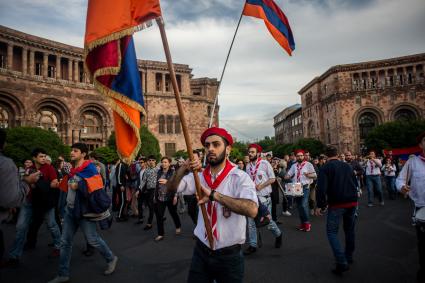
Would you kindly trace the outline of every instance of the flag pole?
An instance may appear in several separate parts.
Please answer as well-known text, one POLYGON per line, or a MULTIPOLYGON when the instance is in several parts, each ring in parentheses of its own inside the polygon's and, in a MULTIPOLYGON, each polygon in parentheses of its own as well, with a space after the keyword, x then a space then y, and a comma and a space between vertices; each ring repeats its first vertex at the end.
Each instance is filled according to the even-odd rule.
MULTIPOLYGON (((163 21, 162 17, 156 19, 157 23, 159 27, 163 45, 169 70, 174 93, 178 110, 184 136, 186 144, 187 150, 190 160, 194 160, 191 139, 189 135, 188 128, 182 104, 174 68, 172 61, 171 55, 163 21)), ((205 203, 200 205, 210 247, 212 250, 214 247, 214 243, 211 226, 206 212, 205 203)), ((193 173, 194 177, 197 195, 200 197, 203 196, 199 176, 196 171, 193 173)))
POLYGON ((221 74, 216 96, 215 99, 212 110, 210 114, 209 129, 212 125, 216 106, 218 101, 218 97, 220 89, 224 75, 227 65, 230 55, 236 36, 243 16, 243 10, 242 10, 237 26, 235 30, 231 44, 228 52, 226 58, 224 66, 221 74))

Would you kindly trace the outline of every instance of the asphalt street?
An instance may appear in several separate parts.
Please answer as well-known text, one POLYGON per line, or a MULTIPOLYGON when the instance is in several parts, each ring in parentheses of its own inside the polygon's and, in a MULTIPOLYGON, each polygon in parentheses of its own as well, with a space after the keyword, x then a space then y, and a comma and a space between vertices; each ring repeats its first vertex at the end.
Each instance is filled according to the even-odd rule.
MULTIPOLYGON (((308 233, 297 231, 298 217, 295 208, 291 217, 280 216, 280 221, 284 223, 278 226, 284 230, 283 246, 279 249, 274 248, 274 240, 272 234, 263 227, 262 232, 264 244, 256 253, 245 258, 245 282, 397 282, 415 282, 415 275, 418 265, 415 230, 412 225, 411 216, 412 205, 409 200, 400 198, 395 201, 386 200, 385 207, 376 206, 368 209, 365 204, 365 195, 363 197, 356 229, 356 242, 355 261, 350 270, 341 278, 331 274, 334 261, 325 233, 325 217, 312 217, 312 231, 308 233)), ((139 282, 153 283, 168 282, 185 282, 190 264, 195 241, 192 236, 193 226, 188 215, 182 214, 183 235, 174 236, 174 226, 169 215, 167 215, 165 240, 157 243, 152 240, 156 235, 155 221, 153 230, 143 231, 143 226, 133 224, 135 219, 122 223, 114 223, 111 230, 100 232, 119 259, 116 271, 112 276, 103 276, 106 263, 97 251, 91 258, 81 255, 86 243, 80 230, 75 236, 71 264, 71 282, 118 282, 122 283, 139 282)), ((41 227, 38 244, 35 250, 25 252, 20 267, 0 270, 0 283, 37 282, 46 282, 55 277, 58 265, 58 259, 48 259, 49 249, 48 244, 52 240, 46 227, 41 227)), ((2 225, 5 235, 6 247, 10 248, 15 233, 13 225, 2 225)))

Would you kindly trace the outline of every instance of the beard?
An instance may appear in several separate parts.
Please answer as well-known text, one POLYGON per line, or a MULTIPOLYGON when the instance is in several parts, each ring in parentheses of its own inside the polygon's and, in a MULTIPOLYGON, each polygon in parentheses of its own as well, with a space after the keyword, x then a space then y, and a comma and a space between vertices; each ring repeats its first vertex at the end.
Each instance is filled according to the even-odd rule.
POLYGON ((303 159, 297 159, 298 164, 299 163, 301 163, 305 160, 303 159))
POLYGON ((257 160, 257 156, 256 155, 252 157, 249 157, 250 161, 253 162, 257 160))
POLYGON ((212 157, 209 153, 207 156, 207 160, 210 165, 214 167, 221 164, 225 159, 226 158, 226 154, 225 149, 223 152, 214 158, 210 158, 212 157))

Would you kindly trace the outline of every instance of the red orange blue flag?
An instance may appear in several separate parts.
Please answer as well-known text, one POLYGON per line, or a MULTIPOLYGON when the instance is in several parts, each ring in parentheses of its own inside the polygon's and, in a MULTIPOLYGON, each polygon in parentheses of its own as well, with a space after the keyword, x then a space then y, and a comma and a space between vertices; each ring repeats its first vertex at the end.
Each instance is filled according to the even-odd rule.
POLYGON ((121 159, 128 163, 136 157, 141 145, 139 131, 141 122, 140 115, 145 114, 143 96, 133 37, 133 33, 145 27, 153 19, 161 17, 160 0, 89 0, 87 12, 85 40, 85 65, 86 71, 91 78, 97 90, 108 98, 113 112, 114 124, 116 136, 117 152, 121 159))
POLYGON ((286 51, 290 56, 295 49, 295 44, 293 36, 289 22, 287 18, 283 12, 276 3, 272 0, 246 0, 245 7, 244 5, 243 15, 255 17, 261 19, 263 19, 266 26, 271 34, 274 38, 286 51))

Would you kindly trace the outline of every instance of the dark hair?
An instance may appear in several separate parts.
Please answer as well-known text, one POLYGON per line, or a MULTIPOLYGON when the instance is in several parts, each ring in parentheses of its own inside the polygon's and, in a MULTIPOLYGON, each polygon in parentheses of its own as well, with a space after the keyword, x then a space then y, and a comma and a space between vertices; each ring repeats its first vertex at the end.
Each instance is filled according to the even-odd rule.
POLYGON ((97 160, 99 159, 99 158, 98 154, 93 151, 89 153, 89 157, 93 158, 97 160))
POLYGON ((197 150, 193 150, 193 154, 195 154, 199 157, 197 158, 200 158, 200 152, 197 150))
POLYGON ((148 159, 144 157, 140 157, 139 160, 140 161, 146 162, 147 160, 148 159))
POLYGON ((0 128, 0 150, 3 149, 6 141, 6 131, 4 129, 0 128))
POLYGON ((84 153, 88 154, 89 149, 88 148, 86 144, 85 143, 77 142, 79 143, 75 143, 70 147, 73 148, 78 149, 82 152, 80 153, 84 153))
POLYGON ((45 150, 41 148, 36 148, 32 150, 32 157, 37 157, 40 153, 43 154, 47 154, 45 150))
POLYGON ((170 158, 166 156, 165 156, 161 158, 161 162, 165 159, 167 159, 169 162, 170 164, 172 162, 171 158, 170 158))
POLYGON ((153 155, 149 155, 148 157, 148 161, 149 159, 153 159, 156 160, 156 157, 153 155))
POLYGON ((329 158, 338 156, 338 151, 336 147, 332 146, 327 146, 325 150, 325 155, 329 158))

